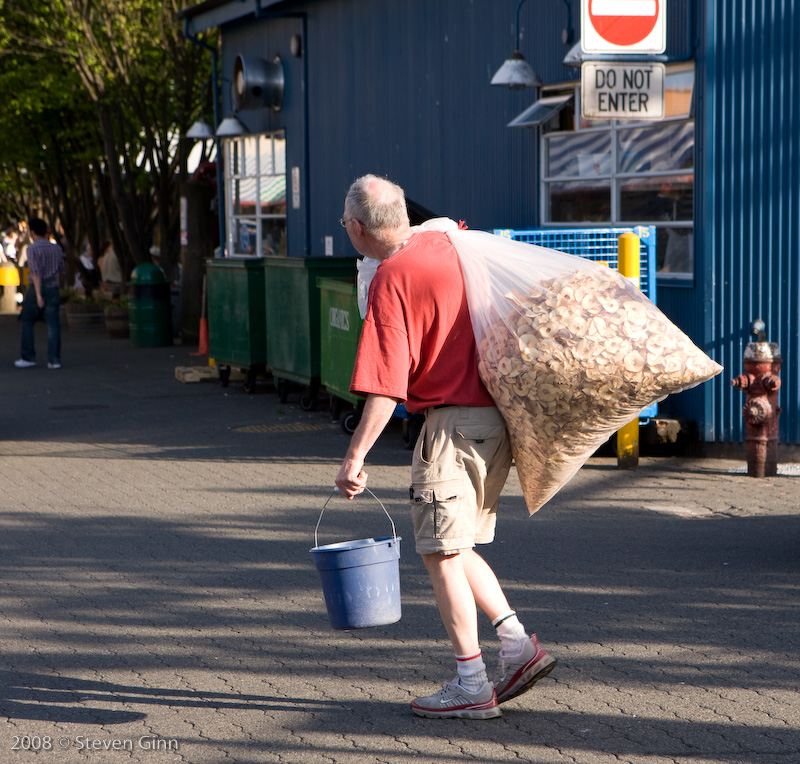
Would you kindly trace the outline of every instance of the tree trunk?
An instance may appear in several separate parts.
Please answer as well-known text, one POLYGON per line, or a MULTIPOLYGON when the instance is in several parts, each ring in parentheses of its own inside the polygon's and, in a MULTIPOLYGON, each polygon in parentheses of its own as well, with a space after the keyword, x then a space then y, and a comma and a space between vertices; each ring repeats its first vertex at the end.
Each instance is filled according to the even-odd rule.
POLYGON ((210 213, 210 205, 215 193, 214 188, 208 184, 190 181, 181 185, 182 196, 186 197, 187 213, 187 242, 182 248, 182 311, 181 334, 183 345, 198 344, 202 302, 202 286, 206 260, 213 257, 215 237, 216 216, 210 213))
MULTIPOLYGON (((149 261, 149 256, 147 244, 141 237, 140 233, 142 229, 136 216, 131 200, 126 192, 121 170, 120 156, 118 151, 111 119, 111 115, 105 105, 99 104, 98 108, 104 147, 106 152, 107 160, 106 170, 111 183, 111 190, 115 208, 118 218, 118 226, 110 226, 110 228, 119 228, 125 240, 126 249, 132 257, 135 265, 149 261)), ((121 263, 125 263, 125 252, 117 252, 121 263)), ((124 277, 128 279, 129 273, 124 273, 124 277)))

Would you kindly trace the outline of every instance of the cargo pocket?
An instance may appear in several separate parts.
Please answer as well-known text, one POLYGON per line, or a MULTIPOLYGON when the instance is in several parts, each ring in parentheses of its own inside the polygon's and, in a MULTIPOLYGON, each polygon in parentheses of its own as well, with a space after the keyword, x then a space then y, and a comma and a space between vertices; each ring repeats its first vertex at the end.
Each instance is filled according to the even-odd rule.
POLYGON ((411 504, 416 538, 425 537, 439 539, 455 539, 464 535, 464 518, 462 508, 464 498, 463 483, 459 481, 448 481, 437 484, 436 487, 411 485, 411 504))

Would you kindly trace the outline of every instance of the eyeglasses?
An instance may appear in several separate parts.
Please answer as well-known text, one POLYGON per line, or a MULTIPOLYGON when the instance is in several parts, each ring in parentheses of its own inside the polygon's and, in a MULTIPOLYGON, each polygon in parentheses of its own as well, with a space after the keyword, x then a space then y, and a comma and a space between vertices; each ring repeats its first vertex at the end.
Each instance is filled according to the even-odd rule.
POLYGON ((348 223, 352 222, 356 219, 352 218, 340 218, 339 221, 340 225, 344 228, 346 228, 348 223))

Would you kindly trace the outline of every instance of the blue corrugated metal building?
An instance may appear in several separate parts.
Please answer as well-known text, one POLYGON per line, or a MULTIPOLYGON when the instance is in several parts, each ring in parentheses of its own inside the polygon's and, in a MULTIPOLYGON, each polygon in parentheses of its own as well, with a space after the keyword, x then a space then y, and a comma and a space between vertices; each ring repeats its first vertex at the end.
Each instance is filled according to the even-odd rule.
POLYGON ((354 178, 368 171, 385 175, 402 185, 411 201, 436 214, 465 220, 473 229, 656 225, 658 242, 658 305, 725 369, 714 381, 663 402, 660 413, 695 421, 704 443, 743 441, 742 393, 729 385, 740 371, 752 320, 766 321, 768 339, 779 344, 783 355, 780 440, 800 445, 800 28, 800 9, 793 0, 666 0, 665 103, 664 117, 656 120, 590 119, 582 113, 580 79, 581 0, 352 0, 207 0, 182 12, 190 38, 220 29, 219 84, 222 117, 235 115, 244 127, 221 141, 225 172, 227 249, 228 253, 353 256, 345 232, 338 224, 345 191, 354 178), (517 17, 520 50, 545 83, 538 89, 513 90, 489 86, 493 75, 517 43, 517 17), (523 128, 507 125, 536 101, 543 103, 523 128))

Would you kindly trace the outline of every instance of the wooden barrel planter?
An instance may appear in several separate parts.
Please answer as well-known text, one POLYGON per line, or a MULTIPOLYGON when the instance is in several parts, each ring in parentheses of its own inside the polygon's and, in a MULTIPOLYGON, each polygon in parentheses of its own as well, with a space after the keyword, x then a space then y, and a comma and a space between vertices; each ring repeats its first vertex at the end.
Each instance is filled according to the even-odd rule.
POLYGON ((130 332, 129 312, 127 309, 113 308, 106 308, 104 312, 105 324, 107 332, 109 337, 122 339, 129 338, 130 332))
POLYGON ((105 328, 105 318, 103 309, 99 304, 83 303, 65 303, 65 309, 67 324, 70 330, 81 331, 100 329, 105 328))

